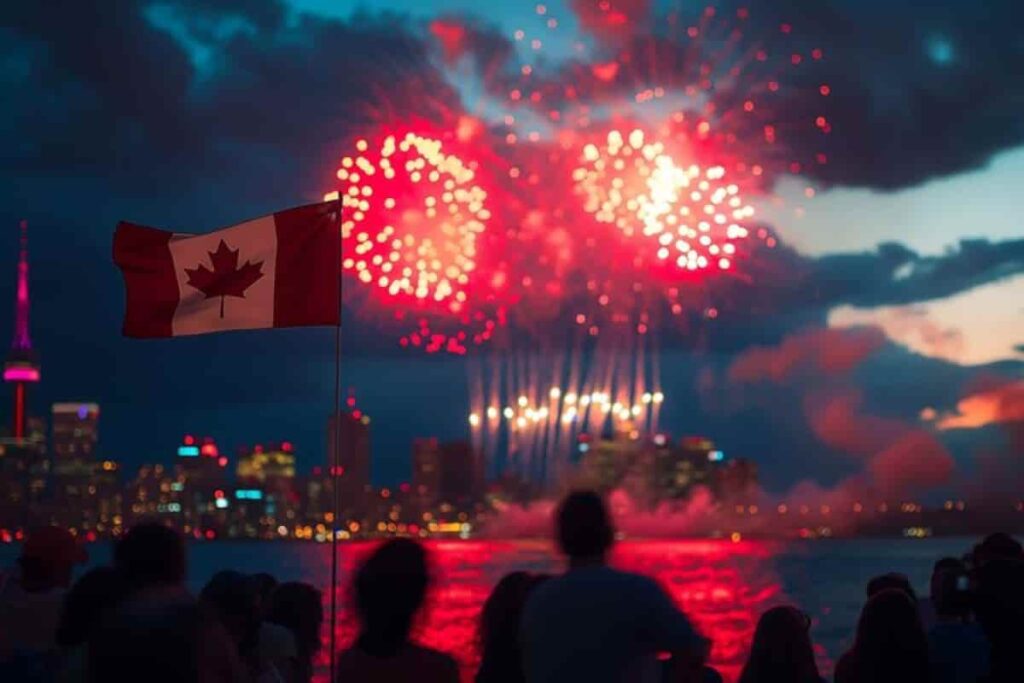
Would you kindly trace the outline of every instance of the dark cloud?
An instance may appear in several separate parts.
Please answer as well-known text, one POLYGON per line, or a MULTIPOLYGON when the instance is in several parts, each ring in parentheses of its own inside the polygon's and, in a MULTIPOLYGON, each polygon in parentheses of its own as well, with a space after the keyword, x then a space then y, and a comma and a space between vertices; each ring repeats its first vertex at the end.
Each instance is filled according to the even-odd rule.
POLYGON ((604 2, 582 0, 572 3, 583 27, 591 32, 599 45, 591 60, 573 60, 529 86, 545 94, 542 107, 562 101, 567 91, 585 102, 620 102, 647 87, 662 86, 670 93, 691 95, 695 112, 715 120, 716 113, 735 112, 722 124, 748 154, 757 149, 758 159, 801 163, 801 173, 825 182, 890 190, 914 185, 930 179, 981 167, 997 152, 1024 144, 1024 119, 1017 115, 1024 103, 1024 72, 1011 66, 1024 60, 1024 43, 1017 29, 1023 16, 1019 1, 1001 0, 970 8, 958 0, 942 0, 924 5, 883 3, 879 0, 807 3, 801 0, 716 2, 709 15, 703 3, 663 10, 651 19, 645 2, 604 2), (760 134, 765 123, 774 126, 776 142, 764 147, 760 134), (760 104, 752 113, 735 115, 751 95, 760 104), (825 115, 830 134, 822 134, 812 123, 825 115), (772 95, 764 92, 767 81, 778 80, 782 87, 772 95), (750 58, 758 49, 769 57, 764 65, 750 58), (818 92, 823 84, 830 88, 828 98, 818 92), (735 66, 740 70, 734 79, 728 71, 735 66), (827 163, 811 161, 824 153, 827 163))
POLYGON ((871 252, 825 256, 815 260, 810 274, 823 300, 865 306, 909 303, 941 298, 1024 271, 1024 239, 995 242, 979 239, 960 241, 958 247, 938 256, 920 256, 899 243, 883 244, 871 252))
POLYGON ((884 243, 870 251, 830 254, 814 258, 806 257, 783 245, 772 249, 758 248, 744 266, 750 274, 749 281, 729 283, 727 288, 736 299, 742 301, 739 290, 766 306, 772 302, 780 309, 799 307, 830 307, 845 304, 861 306, 901 305, 938 299, 1024 272, 1024 239, 997 241, 973 239, 964 241, 940 255, 921 255, 899 243, 884 243))
POLYGON ((360 13, 347 22, 303 14, 288 19, 283 3, 275 0, 228 0, 216 3, 171 0, 162 4, 119 0, 105 2, 21 3, 6 13, 10 40, 5 41, 4 58, 16 66, 0 72, 1 86, 14 96, 0 118, 0 130, 14 143, 3 164, 7 173, 100 175, 121 181, 172 182, 184 179, 250 182, 261 175, 263 183, 301 188, 322 187, 343 141, 369 122, 412 111, 421 118, 438 120, 458 109, 458 97, 431 60, 428 42, 408 20, 394 15, 360 13))
MULTIPOLYGON (((822 78, 831 88, 827 109, 833 132, 821 142, 831 161, 828 165, 810 167, 806 171, 828 182, 891 189, 913 185, 929 179, 983 166, 995 153, 1024 143, 1024 122, 1016 114, 1024 101, 1024 73, 1009 66, 1024 59, 1024 44, 1017 29, 1022 16, 1019 2, 1002 0, 971 8, 956 0, 943 0, 925 5, 883 3, 879 1, 814 3, 786 0, 752 6, 751 19, 770 29, 788 21, 804 52, 818 46, 825 54, 819 72, 797 75, 810 88, 793 88, 792 94, 812 92, 822 78)), ((781 102, 795 116, 811 120, 823 106, 813 98, 795 98, 781 102)))

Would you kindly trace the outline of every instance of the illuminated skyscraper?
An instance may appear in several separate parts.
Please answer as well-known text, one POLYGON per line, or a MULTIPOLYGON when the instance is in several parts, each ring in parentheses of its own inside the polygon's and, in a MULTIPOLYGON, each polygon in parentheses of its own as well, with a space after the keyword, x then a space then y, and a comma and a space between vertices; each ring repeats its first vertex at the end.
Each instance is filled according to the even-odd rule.
POLYGON ((459 441, 441 443, 435 438, 418 438, 413 442, 413 494, 422 505, 429 506, 438 503, 460 504, 474 501, 482 497, 482 469, 480 459, 468 441, 459 441))
POLYGON ((348 507, 348 501, 360 497, 363 491, 370 483, 370 417, 357 410, 340 414, 341 423, 340 438, 336 430, 337 417, 333 415, 328 419, 327 434, 327 472, 333 473, 340 478, 341 493, 343 506, 348 507), (341 470, 334 473, 335 459, 334 454, 340 442, 340 451, 337 463, 341 470))
POLYGON ((436 502, 440 494, 440 484, 441 470, 440 457, 441 453, 438 438, 418 438, 413 441, 412 463, 413 467, 412 482, 414 495, 424 506, 431 506, 436 502))
POLYGON ((109 501, 117 490, 117 465, 112 461, 99 462, 96 458, 98 435, 99 405, 93 403, 66 403, 52 404, 51 419, 53 464, 50 488, 48 522, 85 532, 95 532, 101 525, 105 528, 113 523, 113 516, 119 514, 121 500, 109 501), (112 505, 105 505, 108 500, 112 505))
POLYGON ((263 485, 284 484, 290 485, 295 476, 295 456, 291 442, 282 442, 281 444, 257 445, 247 452, 243 452, 239 457, 236 469, 236 476, 242 484, 263 485))
POLYGON ((36 383, 40 380, 40 366, 35 352, 32 347, 29 332, 29 276, 27 230, 27 222, 23 220, 20 224, 21 233, 17 277, 14 331, 12 345, 4 366, 3 380, 14 385, 14 397, 12 415, 12 436, 16 439, 24 439, 27 435, 27 386, 36 383))
POLYGON ((75 403, 68 402, 52 404, 52 449, 56 469, 73 462, 82 464, 94 462, 98 435, 99 406, 95 403, 75 403))
POLYGON ((476 501, 482 497, 482 469, 480 459, 468 441, 454 441, 441 444, 440 452, 440 493, 441 501, 454 504, 463 504, 476 501))
POLYGON ((640 440, 630 438, 628 434, 618 432, 615 438, 596 438, 589 434, 580 434, 577 438, 576 449, 579 455, 579 485, 589 487, 603 493, 620 486, 629 471, 635 464, 640 454, 642 444, 640 440))
POLYGON ((214 439, 208 436, 200 439, 187 433, 176 451, 178 467, 186 476, 192 484, 203 484, 214 483, 219 486, 224 478, 229 459, 220 452, 214 439))

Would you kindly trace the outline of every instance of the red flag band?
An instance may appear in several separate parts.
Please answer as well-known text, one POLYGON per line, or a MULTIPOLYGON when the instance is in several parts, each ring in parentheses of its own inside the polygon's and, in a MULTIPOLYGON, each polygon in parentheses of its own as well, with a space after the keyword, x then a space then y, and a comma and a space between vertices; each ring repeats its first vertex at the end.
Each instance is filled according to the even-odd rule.
POLYGON ((124 222, 118 224, 114 239, 114 260, 123 272, 126 290, 126 308, 123 331, 128 337, 171 337, 232 330, 339 324, 340 230, 338 216, 341 202, 333 201, 286 210, 202 235, 174 233, 124 222))

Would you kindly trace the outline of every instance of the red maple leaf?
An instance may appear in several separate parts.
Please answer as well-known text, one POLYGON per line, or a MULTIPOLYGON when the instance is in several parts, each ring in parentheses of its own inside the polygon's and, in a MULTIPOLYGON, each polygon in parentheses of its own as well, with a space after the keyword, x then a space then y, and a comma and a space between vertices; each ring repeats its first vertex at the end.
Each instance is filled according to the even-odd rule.
POLYGON ((224 318, 224 300, 226 296, 245 298, 245 291, 264 276, 261 270, 263 261, 252 263, 248 261, 240 267, 238 266, 239 250, 231 250, 222 238, 216 252, 208 252, 214 270, 210 270, 201 262, 197 268, 185 269, 188 279, 187 283, 204 294, 207 299, 219 296, 221 298, 220 317, 224 318))

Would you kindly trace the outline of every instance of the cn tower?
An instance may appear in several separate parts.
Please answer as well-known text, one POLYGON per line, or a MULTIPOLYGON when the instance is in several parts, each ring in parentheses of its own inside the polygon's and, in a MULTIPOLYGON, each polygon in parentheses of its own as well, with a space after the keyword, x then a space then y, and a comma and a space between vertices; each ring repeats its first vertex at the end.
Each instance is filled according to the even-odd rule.
POLYGON ((40 367, 37 356, 32 347, 29 332, 29 312, 30 308, 27 222, 23 219, 20 223, 20 240, 15 307, 15 319, 12 346, 4 365, 3 380, 14 385, 14 394, 12 428, 12 436, 17 439, 26 438, 27 408, 27 386, 40 381, 40 367))

